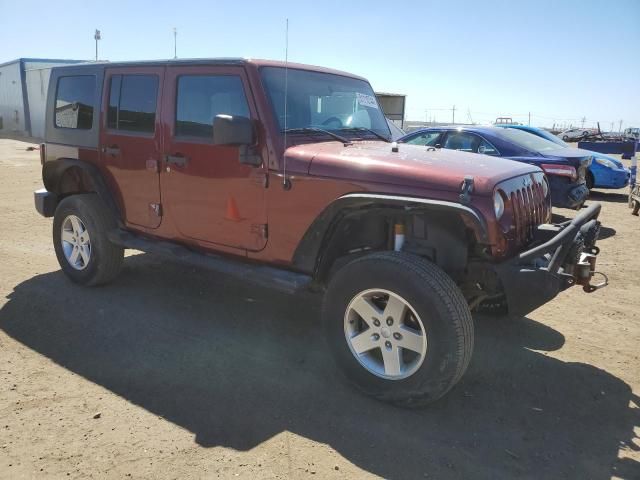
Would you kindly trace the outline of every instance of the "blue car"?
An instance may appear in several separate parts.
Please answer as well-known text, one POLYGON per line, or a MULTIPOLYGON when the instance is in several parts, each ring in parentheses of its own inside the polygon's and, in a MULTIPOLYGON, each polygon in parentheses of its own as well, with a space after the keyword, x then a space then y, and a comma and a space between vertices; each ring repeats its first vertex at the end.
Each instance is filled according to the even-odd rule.
MULTIPOLYGON (((593 161, 589 168, 586 178, 587 187, 591 189, 595 187, 600 188, 612 188, 616 189, 625 187, 629 184, 630 172, 619 160, 600 153, 584 150, 593 156, 593 161)), ((568 144, 556 136, 545 130, 534 127, 519 125, 508 125, 503 128, 513 128, 525 131, 549 140, 564 148, 571 148, 568 144)))
POLYGON ((509 128, 472 126, 444 126, 424 129, 412 132, 398 140, 398 142, 429 147, 451 149, 502 157, 538 166, 546 173, 551 191, 551 201, 553 206, 564 208, 580 208, 587 199, 589 191, 586 185, 587 172, 592 160, 592 153, 583 150, 571 148, 564 148, 550 141, 523 131, 509 128))

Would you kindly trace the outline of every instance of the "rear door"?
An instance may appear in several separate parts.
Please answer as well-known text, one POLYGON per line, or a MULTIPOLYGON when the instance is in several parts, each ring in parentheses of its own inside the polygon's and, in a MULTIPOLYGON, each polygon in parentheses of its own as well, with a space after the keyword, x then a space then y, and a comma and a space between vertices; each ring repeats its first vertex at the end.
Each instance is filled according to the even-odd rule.
MULTIPOLYGON (((165 132, 163 172, 161 178, 164 210, 181 236, 203 242, 254 251, 263 249, 267 240, 267 224, 265 199, 266 177, 265 162, 258 168, 239 163, 239 146, 213 145, 213 119, 220 114, 258 118, 244 68, 228 66, 171 66, 167 69, 163 121, 168 127, 165 132)), ((264 151, 259 139, 255 152, 264 151)))
POLYGON ((160 225, 161 219, 159 169, 162 147, 159 102, 162 90, 164 71, 164 67, 144 67, 140 68, 107 69, 105 79, 102 125, 100 138, 101 152, 101 160, 114 179, 119 191, 118 201, 123 209, 126 222, 131 225, 154 229, 160 225))

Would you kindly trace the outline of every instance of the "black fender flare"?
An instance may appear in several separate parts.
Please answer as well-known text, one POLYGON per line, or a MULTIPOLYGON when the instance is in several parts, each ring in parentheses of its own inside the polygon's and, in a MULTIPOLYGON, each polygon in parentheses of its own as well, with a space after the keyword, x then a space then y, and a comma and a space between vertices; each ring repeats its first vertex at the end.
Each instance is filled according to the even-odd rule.
POLYGON ((123 226, 123 217, 103 176, 98 168, 94 165, 88 162, 77 159, 69 158, 61 158, 54 160, 46 161, 42 168, 42 176, 44 185, 47 191, 51 192, 57 195, 60 195, 60 183, 65 173, 71 168, 78 168, 90 178, 95 192, 105 203, 115 216, 119 226, 123 226))
POLYGON ((467 226, 471 226, 478 242, 483 243, 488 243, 488 235, 486 221, 473 209, 459 203, 438 200, 382 194, 364 193, 352 193, 339 197, 323 210, 306 231, 296 249, 293 258, 293 264, 298 270, 315 275, 319 270, 322 259, 322 252, 336 227, 342 219, 354 212, 375 208, 395 208, 400 209, 405 213, 413 211, 429 211, 450 212, 459 216, 467 226))

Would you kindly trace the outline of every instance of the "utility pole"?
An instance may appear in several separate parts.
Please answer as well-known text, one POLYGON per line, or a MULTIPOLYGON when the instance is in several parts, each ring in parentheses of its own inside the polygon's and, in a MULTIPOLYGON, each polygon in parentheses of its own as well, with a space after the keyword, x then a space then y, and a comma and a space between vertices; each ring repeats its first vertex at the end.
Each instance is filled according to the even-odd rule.
POLYGON ((586 117, 583 116, 581 120, 581 128, 584 128, 584 125, 586 121, 586 117))
POLYGON ((177 31, 176 27, 173 27, 174 45, 174 59, 177 59, 177 31))
POLYGON ((619 132, 622 133, 622 126, 623 122, 622 118, 619 122, 619 132))
POLYGON ((96 29, 95 32, 94 36, 95 44, 95 60, 97 63, 98 59, 98 41, 101 40, 101 34, 100 30, 96 29))
POLYGON ((452 110, 452 124, 455 124, 455 115, 456 107, 457 106, 453 105, 452 110))
POLYGON ((528 115, 528 126, 532 125, 531 124, 531 112, 529 112, 528 115))

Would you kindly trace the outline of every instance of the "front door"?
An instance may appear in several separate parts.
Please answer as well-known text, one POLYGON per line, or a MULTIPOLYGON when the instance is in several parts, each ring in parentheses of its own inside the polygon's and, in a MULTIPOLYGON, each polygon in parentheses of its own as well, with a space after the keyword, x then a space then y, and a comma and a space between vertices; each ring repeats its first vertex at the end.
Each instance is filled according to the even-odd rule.
POLYGON ((119 190, 118 201, 123 209, 126 224, 156 229, 160 224, 161 219, 159 171, 161 156, 161 143, 159 101, 162 90, 164 67, 144 67, 142 68, 106 69, 101 136, 101 156, 102 162, 113 177, 119 190))
MULTIPOLYGON (((265 161, 261 167, 253 167, 239 163, 239 147, 213 144, 213 119, 220 114, 258 118, 243 67, 194 66, 190 67, 167 67, 163 122, 168 127, 164 134, 164 158, 161 179, 164 212, 182 236, 202 242, 255 251, 262 249, 266 243, 266 211, 265 196, 266 178, 265 161)), ((259 145, 255 151, 262 151, 259 145)))

